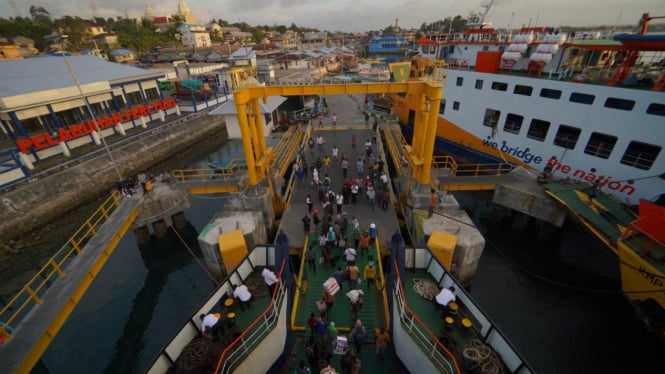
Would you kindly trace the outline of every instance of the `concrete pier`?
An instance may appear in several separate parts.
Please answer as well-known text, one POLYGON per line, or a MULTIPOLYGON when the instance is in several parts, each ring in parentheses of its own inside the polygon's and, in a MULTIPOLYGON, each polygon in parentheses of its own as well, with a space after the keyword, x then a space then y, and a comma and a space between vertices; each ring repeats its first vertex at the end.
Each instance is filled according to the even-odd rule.
POLYGON ((458 239, 453 254, 452 266, 450 270, 462 285, 470 284, 476 272, 479 260, 485 245, 485 239, 475 226, 472 220, 464 210, 460 209, 459 204, 453 195, 441 191, 437 192, 439 198, 432 217, 428 218, 428 213, 430 197, 430 186, 421 186, 413 190, 409 198, 412 203, 408 208, 409 213, 407 218, 410 226, 415 228, 414 238, 416 246, 426 246, 427 242, 433 231, 437 230, 456 235, 458 239))
POLYGON ((550 197, 545 194, 543 188, 536 183, 535 176, 528 175, 521 169, 516 169, 511 172, 518 180, 510 183, 498 183, 495 190, 492 201, 497 204, 549 223, 558 227, 562 227, 566 216, 566 211, 562 208, 550 197))
POLYGON ((162 237, 166 236, 170 227, 181 228, 186 224, 183 211, 190 207, 190 202, 186 191, 172 189, 170 184, 158 181, 153 183, 153 190, 148 192, 143 192, 139 191, 130 198, 141 199, 137 208, 138 212, 138 216, 130 228, 134 231, 138 242, 142 243, 150 239, 151 234, 157 237, 162 237))
POLYGON ((251 248, 258 244, 268 243, 271 234, 267 229, 274 226, 275 214, 270 195, 267 190, 258 188, 250 191, 230 194, 230 198, 226 202, 223 208, 209 222, 199 235, 198 240, 208 269, 213 276, 220 281, 227 274, 220 251, 218 238, 220 234, 239 229, 243 232, 247 246, 251 248))

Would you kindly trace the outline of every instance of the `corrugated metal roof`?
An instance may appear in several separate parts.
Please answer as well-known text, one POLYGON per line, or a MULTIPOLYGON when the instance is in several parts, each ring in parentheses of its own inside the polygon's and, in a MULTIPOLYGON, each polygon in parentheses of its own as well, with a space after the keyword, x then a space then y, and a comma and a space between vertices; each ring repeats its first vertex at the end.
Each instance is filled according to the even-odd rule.
MULTIPOLYGON (((64 58, 59 56, 42 56, 18 60, 0 60, 0 97, 6 97, 74 86, 74 81, 66 65, 64 58)), ((96 56, 72 56, 67 58, 80 84, 108 81, 123 80, 134 78, 138 79, 142 77, 148 78, 157 74, 162 76, 163 73, 111 62, 107 62, 96 56)))

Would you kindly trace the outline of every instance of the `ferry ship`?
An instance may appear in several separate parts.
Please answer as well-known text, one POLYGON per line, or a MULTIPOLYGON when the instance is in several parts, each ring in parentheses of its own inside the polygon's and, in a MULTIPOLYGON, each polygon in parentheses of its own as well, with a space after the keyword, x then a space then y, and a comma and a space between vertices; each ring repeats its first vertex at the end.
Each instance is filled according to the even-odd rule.
MULTIPOLYGON (((566 33, 550 28, 523 28, 516 36, 490 28, 472 28, 460 33, 427 34, 418 39, 419 54, 411 60, 411 78, 415 79, 431 66, 429 60, 445 60, 449 68, 447 77, 449 84, 444 88, 437 131, 437 149, 466 159, 489 163, 506 162, 539 174, 550 160, 554 178, 591 183, 597 180, 603 184, 603 188, 624 204, 637 205, 640 199, 655 201, 665 198, 665 156, 662 151, 665 135, 662 126, 665 116, 665 96, 662 91, 665 86, 665 35, 646 34, 649 21, 658 18, 645 13, 640 21, 640 31, 634 34, 611 32, 588 32, 566 33)), ((404 95, 393 95, 392 104, 405 132, 410 133, 418 105, 404 95)))
MULTIPOLYGON (((616 255, 620 265, 623 292, 636 314, 650 331, 665 338, 665 272, 662 261, 665 256, 663 239, 656 228, 662 224, 662 205, 665 200, 665 156, 662 151, 665 135, 662 127, 665 117, 665 53, 665 35, 647 35, 649 20, 661 18, 643 14, 637 33, 613 33, 587 32, 568 34, 545 28, 523 28, 518 35, 504 34, 490 28, 474 28, 458 34, 429 34, 417 41, 421 51, 407 67, 402 64, 392 64, 394 79, 417 79, 433 69, 433 60, 445 60, 449 68, 439 112, 436 143, 437 149, 463 159, 489 163, 505 163, 524 168, 536 176, 546 169, 552 173, 540 182, 557 181, 544 186, 546 193, 568 210, 570 216, 616 255), (595 198, 590 197, 594 181, 603 187, 595 198), (639 204, 639 217, 633 212, 639 204)), ((410 134, 420 104, 407 95, 391 96, 392 112, 397 115, 406 134, 410 134)))

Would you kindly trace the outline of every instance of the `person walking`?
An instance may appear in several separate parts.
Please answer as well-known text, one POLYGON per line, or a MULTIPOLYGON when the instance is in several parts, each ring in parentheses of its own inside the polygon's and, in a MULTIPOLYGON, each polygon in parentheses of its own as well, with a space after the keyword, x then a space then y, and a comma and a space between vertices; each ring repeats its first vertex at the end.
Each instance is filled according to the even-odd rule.
POLYGON ((593 199, 597 197, 600 192, 602 188, 602 186, 601 182, 597 179, 593 183, 591 191, 588 196, 588 203, 591 204, 593 203, 593 199))
POLYGON ((320 135, 318 135, 317 138, 317 142, 319 153, 319 154, 323 154, 325 153, 324 146, 325 142, 324 138, 320 135))
POLYGON ((333 162, 337 162, 338 160, 339 150, 336 145, 333 145, 332 152, 332 160, 333 162))
POLYGON ((367 284, 367 288, 368 290, 375 285, 377 273, 377 270, 373 260, 373 256, 369 256, 369 260, 367 265, 365 266, 364 271, 364 275, 365 281, 367 284))
POLYGON ((374 210, 375 204, 376 191, 374 189, 372 185, 369 185, 367 189, 367 197, 368 203, 372 209, 373 210, 374 210))
POLYGON ((336 195, 337 214, 341 214, 342 212, 342 207, 344 202, 344 198, 342 192, 341 192, 336 195))
POLYGON ((322 299, 325 302, 326 306, 326 310, 328 314, 329 314, 334 304, 334 299, 335 301, 334 295, 331 294, 326 291, 324 291, 322 299))
POLYGON ((279 280, 274 272, 273 273, 272 267, 267 267, 262 271, 262 275, 264 279, 264 281, 269 290, 269 294, 272 299, 272 297, 275 291, 275 289, 279 280))
POLYGON ((358 157, 358 159, 356 163, 357 171, 359 177, 363 177, 364 175, 364 162, 362 158, 363 157, 358 157))
POLYGON ((313 271, 314 274, 316 274, 316 252, 314 249, 313 245, 310 245, 307 251, 306 252, 306 258, 308 262, 309 268, 309 270, 313 271))
POLYGON ((351 204, 356 205, 357 201, 357 197, 360 189, 357 183, 354 182, 351 186, 351 204))
POLYGON ((360 319, 357 319, 354 327, 351 333, 352 338, 353 338, 357 354, 361 352, 361 347, 365 344, 366 338, 366 331, 360 319))
POLYGON ((353 263, 347 267, 349 274, 349 288, 352 290, 356 289, 358 280, 360 275, 360 271, 358 267, 353 263))
POLYGON ((332 118, 332 128, 335 129, 336 129, 337 120, 337 116, 336 113, 333 113, 332 118))
POLYGON ((358 314, 360 311, 363 305, 362 292, 361 290, 355 290, 351 292, 355 292, 355 297, 350 297, 350 301, 349 303, 351 315, 351 320, 355 322, 358 318, 358 314))
POLYGON ((302 219, 303 223, 304 233, 306 238, 309 235, 310 231, 310 226, 311 220, 309 216, 309 215, 306 214, 302 219))
POLYGON ((432 218, 434 209, 436 206, 438 202, 438 197, 435 190, 432 187, 431 192, 429 207, 428 214, 428 218, 432 218))
POLYGON ((347 177, 349 161, 345 158, 343 158, 340 163, 340 165, 342 169, 343 174, 343 178, 346 179, 347 177))
POLYGON ((384 327, 377 330, 375 342, 376 352, 380 359, 384 359, 385 351, 390 340, 389 334, 384 327))
POLYGON ((235 299, 240 303, 241 310, 249 309, 251 305, 250 304, 252 296, 247 286, 243 284, 239 285, 234 285, 234 290, 233 294, 235 299))
POLYGON ((370 238, 369 234, 366 230, 359 239, 360 243, 359 242, 361 254, 363 254, 367 256, 370 244, 370 238))
POLYGON ((343 271, 341 267, 338 267, 336 272, 334 273, 334 277, 336 281, 340 288, 340 292, 342 290, 343 286, 344 271, 343 271))
POLYGON ((214 342, 220 341, 220 336, 224 334, 223 322, 221 318, 217 317, 215 314, 211 313, 209 314, 200 314, 200 318, 202 322, 201 327, 202 333, 207 334, 211 334, 214 342))
POLYGON ((356 250, 352 247, 348 246, 344 252, 346 262, 347 260, 347 265, 351 265, 355 262, 356 258, 356 250))
POLYGON ((312 213, 313 203, 312 199, 310 194, 308 194, 306 198, 306 204, 308 208, 308 213, 310 214, 312 213))

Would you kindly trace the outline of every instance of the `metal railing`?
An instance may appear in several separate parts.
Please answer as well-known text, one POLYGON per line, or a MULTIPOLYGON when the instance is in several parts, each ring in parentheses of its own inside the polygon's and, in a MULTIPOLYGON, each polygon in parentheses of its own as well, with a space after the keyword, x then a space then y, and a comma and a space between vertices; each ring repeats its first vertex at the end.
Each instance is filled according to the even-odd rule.
POLYGON ((513 170, 515 166, 505 163, 475 164, 460 164, 451 156, 434 156, 432 166, 434 168, 442 168, 449 169, 452 175, 457 176, 468 176, 491 175, 499 175, 513 170))
POLYGON ((217 180, 228 180, 236 175, 236 171, 247 168, 246 161, 243 159, 233 159, 221 167, 217 168, 192 169, 176 170, 172 170, 172 176, 179 182, 211 182, 217 180))
POLYGON ((405 329, 416 343, 420 346, 423 352, 427 354, 432 364, 436 366, 440 373, 459 373, 461 372, 454 355, 448 350, 407 305, 400 275, 398 269, 396 260, 393 265, 396 276, 396 284, 394 288, 394 302, 396 303, 398 311, 398 317, 405 329))
POLYGON ((67 241, 3 308, 0 312, 0 320, 5 324, 0 326, 0 332, 6 339, 12 339, 12 334, 7 326, 16 325, 28 314, 33 307, 42 303, 41 297, 45 294, 54 281, 65 275, 65 269, 72 259, 81 254, 86 243, 97 234, 100 227, 109 220, 110 216, 120 205, 120 195, 119 191, 114 191, 67 241))
POLYGON ((281 307, 286 298, 287 287, 286 280, 282 277, 287 260, 283 260, 279 270, 278 278, 280 279, 269 304, 264 312, 250 325, 231 343, 225 348, 220 357, 214 373, 232 373, 246 358, 264 339, 275 327, 279 320, 279 315, 281 307))

